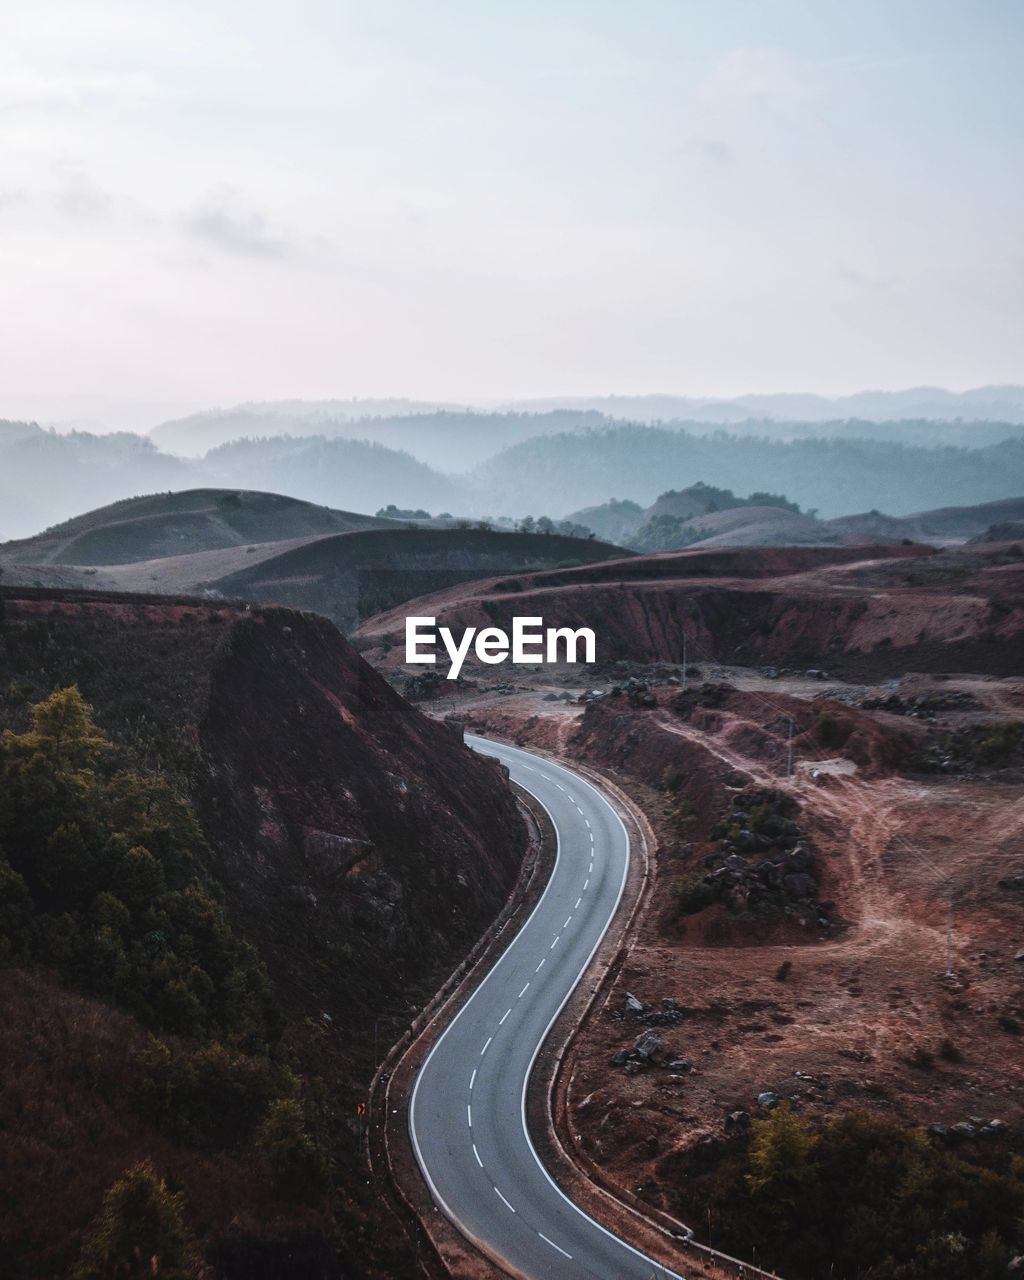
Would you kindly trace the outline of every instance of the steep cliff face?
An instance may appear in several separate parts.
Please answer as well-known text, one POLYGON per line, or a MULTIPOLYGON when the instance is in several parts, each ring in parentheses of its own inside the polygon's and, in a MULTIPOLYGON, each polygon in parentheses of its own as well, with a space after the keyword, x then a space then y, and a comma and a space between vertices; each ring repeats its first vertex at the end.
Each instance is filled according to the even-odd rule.
POLYGON ((196 806, 232 916, 298 989, 315 992, 309 961, 338 1017, 365 1004, 362 983, 371 979, 376 1001, 401 988, 409 974, 460 948, 498 909, 516 876, 524 837, 511 794, 497 765, 472 753, 447 726, 428 719, 401 698, 323 618, 287 610, 215 606, 188 600, 7 589, 0 601, 0 716, 5 724, 21 728, 29 704, 62 686, 76 682, 125 757, 163 768, 178 778, 196 806))
MULTIPOLYGON (((424 598, 369 620, 359 631, 359 639, 385 667, 401 664, 405 613, 432 615, 456 632, 467 626, 509 626, 512 616, 542 616, 547 626, 591 627, 596 632, 598 667, 617 660, 682 662, 685 635, 689 658, 746 665, 813 666, 879 676, 907 670, 958 670, 1010 674, 1019 670, 1024 639, 1024 572, 1019 558, 1003 547, 935 553, 919 546, 859 548, 787 548, 675 553, 505 579, 489 579, 424 598)), ((487 676, 468 662, 465 673, 487 676)))
MULTIPOLYGON (((104 786, 114 787, 120 769, 166 780, 174 794, 188 799, 202 829, 190 848, 205 888, 237 938, 260 952, 283 1031, 264 1046, 139 1020, 114 986, 110 1004, 71 967, 48 964, 46 933, 36 930, 31 951, 5 937, 10 914, 0 914, 1 1051, 17 1076, 17 1089, 0 1098, 0 1125, 9 1157, 0 1170, 0 1271, 27 1280, 70 1275, 82 1238, 107 1189, 135 1163, 149 1158, 170 1184, 183 1190, 197 1276, 233 1280, 258 1276, 363 1279, 413 1273, 416 1261, 368 1179, 356 1109, 378 1060, 499 909, 517 875, 526 835, 500 767, 470 752, 447 726, 428 720, 398 696, 324 619, 281 609, 244 609, 185 599, 0 589, 0 727, 24 734, 32 707, 55 690, 77 683, 112 745, 104 754, 104 786), (314 1143, 317 1193, 297 1195, 284 1184, 264 1127, 279 1105, 306 1130, 291 1130, 290 1159, 314 1143)), ((147 940, 189 956, 190 935, 147 936, 147 940)), ((129 926, 114 910, 101 892, 94 901, 119 928, 129 926)), ((95 953, 88 899, 80 915, 95 953)))
POLYGON ((328 621, 283 610, 263 610, 236 620, 212 675, 208 704, 200 729, 205 770, 198 791, 199 812, 221 860, 219 874, 232 888, 234 909, 251 917, 277 958, 275 968, 299 988, 309 988, 309 954, 320 972, 333 971, 329 997, 334 1008, 339 989, 351 997, 342 1017, 379 1002, 389 988, 397 992, 432 959, 470 941, 498 909, 516 875, 523 836, 514 803, 497 765, 473 754, 450 728, 424 717, 401 698, 348 646, 328 621))

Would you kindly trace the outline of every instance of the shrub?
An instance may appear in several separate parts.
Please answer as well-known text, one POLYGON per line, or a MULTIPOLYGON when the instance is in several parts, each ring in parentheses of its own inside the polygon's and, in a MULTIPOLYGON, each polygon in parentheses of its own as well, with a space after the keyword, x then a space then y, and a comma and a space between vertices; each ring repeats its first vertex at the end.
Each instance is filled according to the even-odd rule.
POLYGON ((322 1197, 327 1185, 327 1169, 325 1160, 306 1130, 300 1105, 294 1099, 281 1099, 273 1104, 260 1132, 260 1144, 268 1160, 273 1174, 276 1193, 284 1199, 292 1201, 315 1201, 322 1197))
POLYGON ((776 981, 784 982, 787 980, 792 968, 792 963, 788 960, 784 960, 779 966, 775 974, 776 981))
POLYGON ((934 1055, 922 1047, 917 1045, 907 1059, 908 1065, 920 1070, 927 1071, 932 1069, 934 1065, 934 1055))
POLYGON ((673 888, 673 892, 679 913, 685 915, 698 913, 716 901, 718 896, 716 887, 700 873, 686 880, 677 881, 673 888))
POLYGON ((817 737, 823 746, 830 749, 837 749, 843 746, 850 736, 851 728, 849 724, 838 719, 833 715, 824 711, 818 718, 815 731, 817 737))
POLYGON ((140 1060, 142 1075, 138 1097, 140 1111, 165 1132, 194 1146, 220 1148, 232 1146, 248 1138, 274 1098, 294 1089, 294 1081, 285 1073, 276 1071, 266 1058, 232 1051, 218 1042, 191 1052, 171 1048, 165 1041, 153 1038, 140 1060))

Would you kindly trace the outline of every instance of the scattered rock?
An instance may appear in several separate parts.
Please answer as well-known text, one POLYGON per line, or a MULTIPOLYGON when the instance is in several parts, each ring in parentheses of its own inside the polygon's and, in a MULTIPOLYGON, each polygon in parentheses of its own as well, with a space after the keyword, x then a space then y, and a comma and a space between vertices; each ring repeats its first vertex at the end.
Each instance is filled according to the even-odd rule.
POLYGON ((635 1054, 645 1061, 655 1060, 664 1050, 664 1043, 658 1035, 652 1030, 646 1030, 638 1036, 634 1049, 635 1054))
POLYGON ((757 1103, 760 1107, 771 1110, 778 1106, 779 1102, 779 1097, 775 1092, 767 1090, 757 1094, 757 1103))
POLYGON ((626 994, 626 1006, 627 1010, 633 1013, 643 1013, 645 1007, 637 997, 628 991, 626 994))

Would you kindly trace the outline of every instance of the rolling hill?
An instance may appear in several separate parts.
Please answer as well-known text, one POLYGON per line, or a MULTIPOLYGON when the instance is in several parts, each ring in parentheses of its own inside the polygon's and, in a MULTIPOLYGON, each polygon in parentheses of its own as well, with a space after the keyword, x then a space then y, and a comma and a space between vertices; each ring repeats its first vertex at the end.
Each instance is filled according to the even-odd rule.
POLYGON ((467 527, 426 528, 317 506, 272 494, 217 489, 132 499, 77 518, 32 539, 0 545, 0 570, 6 583, 42 587, 73 587, 147 593, 189 594, 283 604, 324 614, 348 632, 364 618, 415 596, 487 575, 591 563, 624 555, 623 550, 595 539, 547 533, 519 533, 467 527))
POLYGON ((226 489, 198 489, 172 493, 159 493, 120 501, 56 525, 38 536, 0 545, 0 559, 27 564, 118 565, 221 549, 243 547, 254 542, 267 543, 375 528, 397 527, 394 521, 335 510, 278 494, 226 489))

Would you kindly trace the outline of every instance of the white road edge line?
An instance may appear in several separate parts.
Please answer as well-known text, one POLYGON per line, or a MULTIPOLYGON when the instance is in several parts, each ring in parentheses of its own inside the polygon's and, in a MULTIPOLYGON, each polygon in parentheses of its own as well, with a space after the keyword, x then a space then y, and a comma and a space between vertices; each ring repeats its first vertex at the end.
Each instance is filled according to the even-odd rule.
MULTIPOLYGON (((535 1049, 525 1076, 521 1096, 521 1120, 527 1143, 542 1174, 555 1192, 573 1211, 607 1237, 644 1262, 660 1267, 671 1280, 684 1280, 679 1274, 664 1267, 609 1230, 574 1203, 557 1185, 542 1163, 530 1136, 526 1121, 526 1095, 530 1077, 543 1043, 592 960, 620 905, 629 869, 629 858, 627 853, 618 895, 603 929, 586 961, 566 993, 535 1049)), ((417 1073, 409 1105, 409 1128, 417 1161, 435 1201, 450 1220, 459 1228, 459 1220, 440 1193, 426 1166, 415 1127, 415 1109, 419 1087, 429 1061, 450 1030, 484 987, 507 953, 508 949, 479 984, 434 1044, 417 1073)), ((547 813, 556 833, 555 863, 545 889, 516 936, 523 934, 544 902, 557 873, 561 854, 557 825, 545 803, 535 796, 547 813)), ((573 774, 573 778, 593 792, 615 817, 628 843, 628 834, 619 814, 599 790, 579 775, 573 774)), ((527 753, 506 744, 493 744, 519 755, 527 753)), ((564 1253, 552 1240, 538 1232, 553 1247, 564 1253)), ((486 739, 476 738, 486 746, 493 745, 486 739)))
POLYGON ((571 1261, 573 1256, 541 1232, 538 1230, 538 1236, 556 1250, 571 1261))

